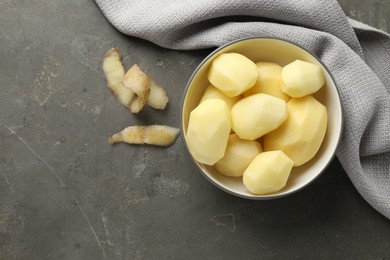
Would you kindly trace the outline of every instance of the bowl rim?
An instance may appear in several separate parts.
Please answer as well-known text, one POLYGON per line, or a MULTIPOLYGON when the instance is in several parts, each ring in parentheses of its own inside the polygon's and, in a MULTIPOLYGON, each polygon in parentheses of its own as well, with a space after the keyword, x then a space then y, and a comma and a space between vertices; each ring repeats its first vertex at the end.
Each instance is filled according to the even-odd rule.
POLYGON ((268 200, 282 198, 293 194, 304 189, 316 180, 327 169, 334 159, 341 140, 342 134, 344 130, 344 111, 341 100, 338 86, 331 72, 321 59, 311 51, 296 42, 278 37, 272 37, 252 36, 250 37, 244 37, 225 43, 209 53, 198 65, 191 75, 186 84, 182 97, 180 115, 180 130, 188 156, 191 160, 193 164, 204 177, 215 186, 231 195, 242 198, 254 200, 268 200), (229 46, 243 41, 256 40, 256 39, 275 40, 291 44, 301 49, 309 54, 318 61, 328 74, 335 87, 338 98, 337 102, 340 107, 340 128, 337 134, 337 139, 335 147, 328 161, 316 176, 300 187, 287 193, 277 194, 272 193, 263 195, 256 195, 250 196, 238 193, 228 189, 211 178, 200 168, 199 163, 195 160, 191 154, 185 139, 183 124, 184 111, 183 110, 188 91, 195 76, 205 63, 217 53, 229 46))

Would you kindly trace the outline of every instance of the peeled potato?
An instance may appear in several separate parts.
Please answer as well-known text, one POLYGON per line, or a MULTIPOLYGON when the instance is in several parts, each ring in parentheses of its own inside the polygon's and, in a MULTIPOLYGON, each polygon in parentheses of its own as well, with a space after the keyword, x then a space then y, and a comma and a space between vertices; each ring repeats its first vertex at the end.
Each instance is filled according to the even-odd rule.
POLYGON ((241 95, 245 91, 254 86, 257 80, 258 75, 258 71, 255 63, 243 55, 238 53, 224 53, 216 57, 212 62, 210 68, 208 72, 208 78, 211 84, 218 88, 226 95, 230 97, 241 95))
POLYGON ((287 120, 277 129, 264 137, 264 150, 268 151, 275 150, 281 150, 294 161, 294 166, 299 166, 307 162, 314 157, 320 147, 325 135, 327 126, 327 112, 326 107, 319 102, 313 97, 310 95, 300 98, 293 98, 287 103, 288 115, 287 120))
POLYGON ((243 93, 244 98, 245 97, 253 94, 260 93, 268 94, 282 99, 287 102, 291 97, 281 91, 280 84, 281 86, 281 76, 282 66, 276 63, 270 62, 258 62, 256 64, 258 71, 258 78, 256 84, 251 88, 243 93))
POLYGON ((204 102, 203 101, 208 99, 217 98, 222 100, 225 101, 226 105, 228 106, 229 110, 230 111, 233 106, 236 102, 240 100, 241 96, 231 97, 226 96, 224 93, 217 88, 212 85, 209 85, 206 89, 202 97, 200 102, 204 102))
POLYGON ((287 113, 286 102, 283 100, 270 95, 259 93, 261 94, 255 94, 242 99, 234 105, 231 111, 232 129, 241 139, 254 140, 272 131, 280 126, 287 117, 287 113))
POLYGON ((251 162, 255 156, 262 152, 262 147, 260 143, 256 141, 247 140, 241 139, 235 134, 230 134, 229 138, 225 153, 223 157, 214 165, 218 172, 226 176, 238 177, 242 176, 245 170, 251 162))
POLYGON ((261 195, 270 193, 278 191, 283 188, 286 184, 292 168, 293 166, 293 161, 285 154, 281 151, 270 151, 261 153, 255 157, 243 174, 243 182, 249 191, 255 194, 261 195))
POLYGON ((301 60, 297 60, 283 67, 281 75, 282 81, 281 88, 283 92, 292 97, 302 97, 306 95, 312 94, 319 90, 325 83, 325 79, 322 70, 318 65, 307 62, 301 60))
POLYGON ((208 99, 199 104, 190 114, 186 136, 185 136, 189 150, 196 161, 209 165, 213 165, 224 156, 229 136, 231 130, 230 115, 229 110, 225 102, 219 99, 208 99))

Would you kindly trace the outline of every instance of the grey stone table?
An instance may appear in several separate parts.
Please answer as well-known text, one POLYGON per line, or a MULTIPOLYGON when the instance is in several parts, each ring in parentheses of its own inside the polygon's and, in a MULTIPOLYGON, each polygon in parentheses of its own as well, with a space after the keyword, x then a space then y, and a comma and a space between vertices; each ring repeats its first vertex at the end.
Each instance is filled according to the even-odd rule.
MULTIPOLYGON (((165 149, 147 146, 109 145, 106 137, 128 125, 159 123, 179 126, 180 102, 186 82, 194 69, 209 51, 174 51, 161 48, 142 40, 124 36, 111 26, 92 0, 48 0, 44 1, 2 0, 0 4, 0 250, 0 259, 294 259, 388 259, 390 255, 390 222, 368 205, 357 193, 336 158, 325 173, 310 186, 292 196, 272 201, 253 201, 236 198, 221 191, 208 182, 195 170, 185 151, 182 138, 178 139, 175 145, 165 149), (112 46, 118 47, 123 53, 126 66, 137 63, 167 88, 171 101, 166 111, 145 110, 139 115, 133 116, 115 100, 107 90, 101 68, 102 56, 112 46)), ((348 15, 386 31, 390 31, 390 1, 341 0, 341 4, 348 15)))

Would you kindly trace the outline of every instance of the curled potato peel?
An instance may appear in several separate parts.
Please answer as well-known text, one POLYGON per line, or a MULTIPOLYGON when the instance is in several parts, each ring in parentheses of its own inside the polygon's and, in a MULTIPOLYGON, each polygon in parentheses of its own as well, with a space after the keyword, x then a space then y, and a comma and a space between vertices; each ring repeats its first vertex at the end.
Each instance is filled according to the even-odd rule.
POLYGON ((107 85, 110 91, 118 100, 121 104, 129 109, 133 113, 137 113, 141 111, 146 104, 155 109, 165 109, 169 100, 165 89, 153 79, 140 69, 138 65, 134 64, 126 73, 123 64, 121 55, 118 49, 112 47, 105 55, 103 59, 103 70, 107 81, 107 85))

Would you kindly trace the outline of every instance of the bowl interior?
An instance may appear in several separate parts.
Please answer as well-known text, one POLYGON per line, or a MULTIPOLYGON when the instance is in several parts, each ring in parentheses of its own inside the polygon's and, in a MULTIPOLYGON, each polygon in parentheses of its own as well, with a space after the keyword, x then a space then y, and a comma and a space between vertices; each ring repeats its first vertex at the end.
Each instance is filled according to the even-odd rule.
POLYGON ((235 52, 243 54, 254 62, 265 61, 274 62, 283 66, 297 59, 306 61, 317 64, 322 67, 325 76, 326 84, 317 92, 313 96, 328 108, 328 120, 327 131, 320 149, 314 158, 302 166, 293 168, 286 186, 278 192, 266 195, 256 195, 249 192, 244 185, 241 178, 227 177, 220 174, 212 167, 194 161, 200 169, 204 176, 219 188, 238 196, 255 199, 265 199, 274 198, 286 195, 301 189, 312 181, 325 169, 332 159, 338 144, 342 128, 342 112, 339 95, 333 79, 322 63, 315 57, 307 51, 300 47, 289 42, 272 38, 251 38, 234 42, 218 49, 208 56, 199 66, 192 76, 187 86, 183 101, 182 114, 182 128, 184 139, 186 134, 190 112, 197 106, 203 94, 205 89, 209 84, 207 77, 207 72, 213 58, 222 53, 229 52, 235 52))

